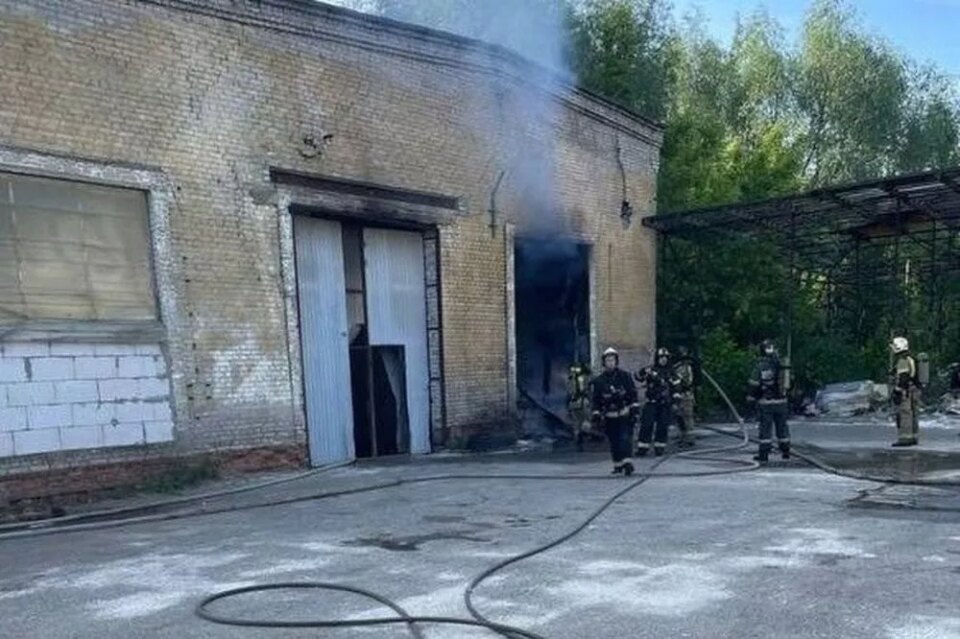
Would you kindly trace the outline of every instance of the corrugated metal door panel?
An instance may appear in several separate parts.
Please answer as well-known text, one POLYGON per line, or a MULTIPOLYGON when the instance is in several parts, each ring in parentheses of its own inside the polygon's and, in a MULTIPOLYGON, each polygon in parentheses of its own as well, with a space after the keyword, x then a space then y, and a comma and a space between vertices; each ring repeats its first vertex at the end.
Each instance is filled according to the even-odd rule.
POLYGON ((410 430, 411 453, 430 453, 429 422, 429 366, 427 342, 426 301, 423 243, 422 233, 373 228, 364 230, 364 246, 370 343, 374 345, 403 345, 405 349, 407 396, 410 430))
POLYGON ((353 423, 344 267, 341 228, 340 222, 297 216, 294 223, 297 279, 298 287, 305 398, 311 463, 315 465, 354 459, 353 423))

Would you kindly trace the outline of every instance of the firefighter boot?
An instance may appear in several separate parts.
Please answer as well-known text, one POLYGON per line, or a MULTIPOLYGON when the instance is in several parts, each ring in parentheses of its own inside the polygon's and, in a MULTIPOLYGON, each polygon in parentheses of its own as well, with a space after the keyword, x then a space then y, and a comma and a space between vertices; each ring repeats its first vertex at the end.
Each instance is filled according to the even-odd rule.
POLYGON ((780 447, 781 458, 784 460, 789 460, 791 456, 790 444, 781 444, 780 447))
POLYGON ((622 469, 623 474, 627 477, 633 476, 634 470, 634 466, 630 460, 624 462, 622 469))
POLYGON ((766 465, 768 462, 768 456, 769 454, 767 450, 760 450, 752 459, 757 462, 761 465, 766 465))

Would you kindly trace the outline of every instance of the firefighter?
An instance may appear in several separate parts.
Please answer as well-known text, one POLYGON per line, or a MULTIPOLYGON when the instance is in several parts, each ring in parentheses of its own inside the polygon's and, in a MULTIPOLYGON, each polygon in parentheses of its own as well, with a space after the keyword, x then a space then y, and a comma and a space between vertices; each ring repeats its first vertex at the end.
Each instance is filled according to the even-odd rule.
POLYGON ((767 464, 772 445, 772 431, 775 429, 781 456, 785 460, 790 458, 790 439, 789 426, 787 421, 788 413, 787 397, 786 368, 781 362, 774 343, 768 339, 763 341, 760 347, 760 355, 749 382, 750 390, 748 401, 756 403, 759 422, 759 445, 758 452, 754 459, 762 464, 767 464))
POLYGON ((678 385, 671 362, 670 353, 666 348, 659 348, 656 352, 654 363, 636 373, 635 379, 646 387, 646 402, 643 408, 639 437, 636 452, 638 456, 646 455, 652 443, 656 455, 661 456, 665 452, 670 424, 672 420, 672 404, 678 385))
POLYGON ((603 354, 603 372, 593 380, 592 406, 594 422, 602 425, 608 438, 613 462, 613 474, 633 475, 634 469, 631 453, 634 425, 639 408, 636 388, 629 374, 619 367, 619 354, 614 348, 608 348, 603 354))
POLYGON ((904 447, 918 445, 918 412, 920 396, 917 361, 910 353, 908 340, 903 337, 895 337, 892 341, 890 346, 894 357, 894 362, 891 372, 892 403, 896 406, 896 421, 898 440, 892 444, 896 447, 904 447))
POLYGON ((583 443, 586 437, 592 432, 591 423, 590 398, 590 371, 588 366, 582 363, 577 362, 570 366, 568 373, 567 411, 570 422, 573 426, 574 436, 578 450, 583 450, 583 443))
POLYGON ((678 356, 674 366, 674 377, 677 381, 677 386, 674 403, 677 425, 680 431, 680 439, 679 444, 681 448, 686 448, 694 445, 694 438, 693 434, 695 402, 694 387, 695 379, 693 362, 686 347, 680 346, 678 350, 678 356))

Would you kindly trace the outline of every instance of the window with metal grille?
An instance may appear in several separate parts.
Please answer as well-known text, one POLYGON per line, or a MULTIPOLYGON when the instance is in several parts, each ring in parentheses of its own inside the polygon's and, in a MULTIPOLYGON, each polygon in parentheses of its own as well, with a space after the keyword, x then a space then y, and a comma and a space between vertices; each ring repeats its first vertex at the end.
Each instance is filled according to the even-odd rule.
POLYGON ((147 196, 143 191, 64 180, 0 172, 0 323, 14 323, 30 320, 155 320, 157 311, 151 275, 147 196))

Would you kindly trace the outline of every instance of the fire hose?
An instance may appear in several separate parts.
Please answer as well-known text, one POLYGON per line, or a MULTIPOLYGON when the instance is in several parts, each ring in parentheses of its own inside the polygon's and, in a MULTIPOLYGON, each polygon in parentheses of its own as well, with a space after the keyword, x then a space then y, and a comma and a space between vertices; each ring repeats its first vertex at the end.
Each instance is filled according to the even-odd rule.
MULTIPOLYGON (((207 621, 235 627, 336 629, 396 625, 405 625, 412 637, 423 638, 421 625, 442 625, 483 628, 506 638, 545 639, 544 635, 525 629, 493 621, 478 609, 473 599, 475 592, 490 578, 508 567, 546 552, 568 542, 582 533, 615 503, 652 478, 711 476, 751 471, 759 467, 755 462, 722 455, 745 448, 751 442, 742 418, 727 395, 709 373, 703 371, 706 378, 728 406, 738 425, 737 431, 706 427, 712 431, 738 440, 726 445, 681 452, 656 460, 608 497, 585 518, 566 533, 526 551, 497 562, 473 578, 464 590, 464 603, 471 617, 413 615, 395 602, 370 590, 349 584, 312 581, 269 583, 220 591, 206 597, 196 606, 196 614, 207 621), (394 614, 374 618, 326 619, 267 619, 234 615, 218 611, 216 604, 247 595, 271 592, 298 590, 349 593, 377 603, 394 614), (661 464, 675 458, 726 464, 726 468, 671 472, 659 470, 661 464)), ((541 474, 440 474, 409 478, 403 478, 357 488, 323 492, 260 503, 199 508, 191 511, 160 513, 114 521, 96 521, 65 526, 0 534, 0 541, 5 539, 129 525, 267 507, 377 491, 408 485, 459 480, 564 481, 607 481, 624 482, 622 478, 580 474, 551 475, 541 474)), ((799 454, 799 458, 829 472, 847 476, 852 475, 823 464, 808 456, 799 454)), ((865 477, 854 477, 883 482, 888 480, 865 477)))
MULTIPOLYGON (((493 621, 479 610, 473 599, 475 593, 482 584, 496 574, 510 566, 549 551, 577 537, 616 502, 654 477, 690 477, 736 473, 754 470, 759 466, 756 462, 721 456, 719 454, 741 449, 749 444, 749 439, 740 416, 734 411, 740 425, 741 441, 728 445, 683 452, 656 460, 645 470, 637 472, 632 481, 611 495, 572 529, 557 537, 532 549, 509 557, 492 565, 471 580, 464 591, 464 604, 472 618, 415 615, 408 612, 395 602, 370 590, 340 583, 318 582, 291 582, 263 584, 226 590, 212 594, 201 601, 196 608, 196 614, 207 621, 230 626, 267 628, 335 628, 406 625, 411 635, 419 639, 423 637, 418 625, 426 624, 463 626, 484 628, 506 638, 547 639, 544 635, 525 629, 493 621), (245 617, 215 612, 213 604, 245 595, 284 590, 315 590, 351 593, 379 603, 393 611, 395 615, 361 619, 316 619, 294 620, 245 617), (674 472, 658 471, 659 467, 672 457, 729 464, 729 468, 674 472)), ((473 479, 576 480, 601 479, 595 476, 575 475, 490 475, 480 476, 447 475, 394 482, 390 486, 427 481, 439 481, 465 477, 473 479)), ((548 408, 536 404, 543 410, 556 417, 548 408)))

